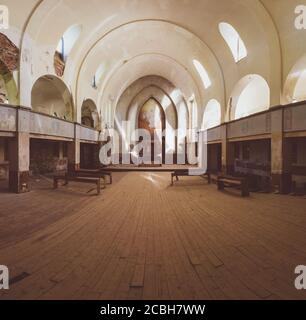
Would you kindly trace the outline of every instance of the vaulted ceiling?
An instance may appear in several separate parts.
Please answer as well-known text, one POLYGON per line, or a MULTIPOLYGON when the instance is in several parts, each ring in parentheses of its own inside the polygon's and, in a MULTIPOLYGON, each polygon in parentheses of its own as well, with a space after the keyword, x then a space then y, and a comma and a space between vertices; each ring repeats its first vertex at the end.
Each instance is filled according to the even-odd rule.
POLYGON ((209 100, 216 99, 222 104, 222 120, 226 120, 228 102, 235 87, 239 80, 249 74, 258 74, 266 80, 271 90, 271 106, 283 102, 282 94, 288 76, 298 60, 302 58, 306 51, 306 30, 297 30, 294 25, 295 17, 295 7, 300 4, 300 0, 115 0, 111 1, 103 0, 4 0, 10 11, 10 20, 11 28, 3 32, 21 49, 21 59, 18 80, 21 104, 31 106, 31 88, 37 79, 47 74, 55 75, 53 57, 59 41, 66 30, 75 24, 82 27, 80 36, 68 58, 63 80, 71 91, 76 109, 80 110, 83 100, 88 99, 95 101, 99 109, 115 107, 121 96, 132 83, 145 76, 156 75, 168 80, 183 93, 186 99, 194 98, 201 113, 209 100), (244 42, 248 52, 248 57, 236 63, 218 28, 220 22, 226 22, 232 25, 239 33, 244 42), (193 63, 195 59, 205 67, 213 85, 205 89, 202 80, 193 63), (92 78, 102 64, 104 72, 96 89, 91 86, 92 78))

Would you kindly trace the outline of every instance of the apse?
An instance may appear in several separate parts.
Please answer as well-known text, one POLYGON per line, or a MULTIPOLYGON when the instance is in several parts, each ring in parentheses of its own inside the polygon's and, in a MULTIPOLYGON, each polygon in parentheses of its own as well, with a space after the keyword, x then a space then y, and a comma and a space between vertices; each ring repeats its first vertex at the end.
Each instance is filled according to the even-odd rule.
POLYGON ((165 137, 162 135, 166 127, 165 122, 166 122, 165 115, 164 111, 159 103, 154 98, 150 98, 141 108, 138 114, 138 129, 143 130, 150 134, 151 140, 149 147, 149 152, 151 156, 151 161, 161 163, 165 162, 165 137))
POLYGON ((136 81, 129 87, 125 91, 121 96, 117 104, 115 112, 115 128, 120 135, 121 143, 127 150, 131 143, 131 138, 132 132, 139 128, 145 128, 153 135, 154 128, 164 130, 164 140, 163 144, 165 156, 165 161, 172 161, 176 153, 185 148, 185 142, 189 120, 189 113, 186 101, 181 91, 166 79, 153 75, 141 78, 136 81), (139 118, 143 113, 144 107, 153 109, 149 113, 146 112, 146 118, 139 118), (180 129, 176 137, 176 131, 180 129), (148 119, 147 115, 151 115, 148 119), (162 120, 157 120, 161 117, 162 120), (154 122, 156 119, 157 123, 154 122))
POLYGON ((162 108, 159 104, 154 98, 150 98, 141 108, 138 115, 138 128, 140 129, 144 129, 148 131, 153 138, 154 136, 154 131, 157 130, 164 130, 165 128, 165 116, 164 112, 162 108))

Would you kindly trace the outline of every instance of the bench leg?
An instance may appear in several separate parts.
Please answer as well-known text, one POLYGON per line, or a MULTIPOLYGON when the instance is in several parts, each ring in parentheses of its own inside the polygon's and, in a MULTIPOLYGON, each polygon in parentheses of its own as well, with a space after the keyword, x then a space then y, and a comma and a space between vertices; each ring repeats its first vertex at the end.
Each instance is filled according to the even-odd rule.
POLYGON ((211 184, 211 175, 209 173, 207 174, 208 184, 211 184))
POLYGON ((179 178, 176 174, 176 181, 179 181, 179 178))
POLYGON ((101 187, 100 178, 97 183, 97 195, 100 195, 101 193, 101 187))
POLYGON ((53 186, 54 189, 57 189, 58 187, 58 180, 56 179, 54 179, 53 186))
POLYGON ((175 185, 174 184, 174 176, 175 175, 171 174, 171 186, 175 185))
POLYGON ((67 186, 69 183, 67 175, 65 178, 64 186, 67 186))
POLYGON ((110 174, 110 184, 113 184, 113 181, 112 174, 110 174))
POLYGON ((248 184, 246 183, 242 183, 241 187, 241 191, 242 197, 249 197, 250 193, 249 194, 248 184))
POLYGON ((218 187, 218 190, 223 191, 224 189, 224 183, 222 181, 218 181, 217 183, 218 187))

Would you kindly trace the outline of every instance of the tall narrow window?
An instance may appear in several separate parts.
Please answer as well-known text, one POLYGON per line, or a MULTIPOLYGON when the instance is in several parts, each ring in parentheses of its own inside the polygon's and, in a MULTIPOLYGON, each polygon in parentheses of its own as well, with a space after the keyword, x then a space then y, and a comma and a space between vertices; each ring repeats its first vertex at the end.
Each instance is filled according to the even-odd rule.
POLYGON ((212 83, 206 70, 201 63, 197 60, 193 60, 193 63, 196 69, 200 76, 202 81, 205 88, 206 89, 210 87, 212 83))
POLYGON ((245 45, 239 34, 233 26, 227 23, 223 22, 219 24, 219 30, 222 36, 228 45, 231 51, 236 63, 243 59, 248 56, 247 55, 247 50, 245 45))
POLYGON ((105 68, 104 69, 104 64, 100 65, 95 74, 92 80, 92 87, 95 89, 97 89, 100 81, 103 75, 105 68))
POLYGON ((63 35, 60 40, 57 47, 56 51, 61 54, 64 61, 66 61, 67 58, 74 46, 81 33, 82 27, 79 25, 75 25, 71 27, 70 27, 63 35))
POLYGON ((79 25, 74 25, 67 30, 60 39, 55 52, 54 57, 54 64, 55 72, 57 76, 62 77, 64 74, 67 59, 70 53, 79 37, 81 33, 82 27, 79 25))

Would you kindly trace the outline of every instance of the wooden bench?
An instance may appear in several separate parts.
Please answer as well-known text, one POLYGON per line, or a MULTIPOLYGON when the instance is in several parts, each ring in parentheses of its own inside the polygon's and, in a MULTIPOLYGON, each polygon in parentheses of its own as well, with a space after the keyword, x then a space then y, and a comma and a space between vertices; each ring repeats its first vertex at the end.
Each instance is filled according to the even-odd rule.
POLYGON ((220 191, 225 189, 225 187, 234 188, 232 187, 237 188, 239 187, 241 191, 241 196, 243 197, 247 197, 250 195, 249 191, 248 180, 245 178, 236 177, 230 176, 218 176, 217 182, 218 190, 220 190, 220 191))
POLYGON ((111 184, 113 183, 112 174, 111 172, 108 172, 96 170, 84 170, 83 169, 75 171, 75 176, 80 177, 97 178, 101 178, 105 180, 105 177, 109 177, 109 183, 111 184))
MULTIPOLYGON (((172 187, 174 184, 174 176, 176 179, 176 181, 179 181, 179 177, 187 176, 189 177, 193 177, 197 175, 190 175, 189 170, 175 170, 175 171, 171 173, 171 183, 172 187)), ((207 178, 209 185, 211 182, 211 177, 210 173, 206 172, 208 173, 203 174, 198 176, 202 178, 207 178)))
POLYGON ((74 182, 91 184, 95 184, 97 189, 97 194, 100 195, 101 191, 101 179, 99 178, 86 178, 73 176, 63 175, 56 175, 58 176, 54 176, 54 189, 57 189, 59 181, 63 181, 66 183, 63 185, 68 185, 70 181, 71 182, 74 182))

